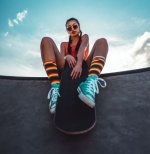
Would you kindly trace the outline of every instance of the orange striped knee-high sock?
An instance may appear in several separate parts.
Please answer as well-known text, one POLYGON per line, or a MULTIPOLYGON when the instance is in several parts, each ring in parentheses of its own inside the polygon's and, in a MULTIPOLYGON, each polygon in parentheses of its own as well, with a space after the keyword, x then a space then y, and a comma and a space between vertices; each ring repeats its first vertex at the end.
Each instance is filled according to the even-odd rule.
POLYGON ((101 56, 95 56, 92 61, 90 67, 88 75, 89 76, 95 75, 99 77, 104 66, 105 62, 105 57, 101 56))
POLYGON ((60 79, 57 68, 56 62, 54 60, 50 60, 46 62, 44 62, 44 67, 46 71, 48 78, 51 84, 55 84, 55 83, 59 84, 60 83, 60 79))

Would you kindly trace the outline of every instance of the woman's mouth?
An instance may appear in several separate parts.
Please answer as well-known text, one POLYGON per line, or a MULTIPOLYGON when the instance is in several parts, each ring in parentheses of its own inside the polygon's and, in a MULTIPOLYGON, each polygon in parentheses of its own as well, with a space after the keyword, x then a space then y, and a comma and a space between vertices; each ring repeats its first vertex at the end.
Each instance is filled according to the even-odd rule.
POLYGON ((75 34, 77 32, 73 31, 72 30, 72 34, 75 34))

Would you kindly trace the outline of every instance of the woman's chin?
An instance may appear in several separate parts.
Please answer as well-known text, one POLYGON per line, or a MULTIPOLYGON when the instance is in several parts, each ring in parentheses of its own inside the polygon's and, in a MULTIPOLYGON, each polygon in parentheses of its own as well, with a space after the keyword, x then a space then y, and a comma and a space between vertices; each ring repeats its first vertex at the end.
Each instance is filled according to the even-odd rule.
POLYGON ((78 34, 71 34, 72 37, 74 37, 78 36, 78 34))

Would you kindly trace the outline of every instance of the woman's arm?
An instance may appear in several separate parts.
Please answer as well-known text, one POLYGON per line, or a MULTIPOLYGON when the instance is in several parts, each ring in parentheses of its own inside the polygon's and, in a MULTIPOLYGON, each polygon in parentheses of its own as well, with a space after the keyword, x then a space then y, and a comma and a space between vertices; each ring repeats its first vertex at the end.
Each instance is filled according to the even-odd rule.
POLYGON ((64 58, 64 60, 65 58, 68 63, 70 67, 71 68, 72 68, 76 65, 76 61, 74 57, 70 55, 66 55, 67 51, 66 52, 67 48, 66 46, 69 44, 66 42, 62 42, 60 46, 61 53, 64 58))
POLYGON ((76 79, 76 78, 81 76, 82 72, 82 63, 84 58, 84 54, 86 50, 87 46, 88 48, 89 42, 89 38, 87 34, 85 34, 82 36, 82 40, 77 56, 77 62, 71 73, 71 75, 72 79, 76 79))
POLYGON ((82 62, 84 58, 84 54, 86 50, 87 46, 88 48, 89 42, 89 38, 87 34, 85 34, 82 36, 82 40, 77 56, 77 64, 83 65, 82 64, 82 62))

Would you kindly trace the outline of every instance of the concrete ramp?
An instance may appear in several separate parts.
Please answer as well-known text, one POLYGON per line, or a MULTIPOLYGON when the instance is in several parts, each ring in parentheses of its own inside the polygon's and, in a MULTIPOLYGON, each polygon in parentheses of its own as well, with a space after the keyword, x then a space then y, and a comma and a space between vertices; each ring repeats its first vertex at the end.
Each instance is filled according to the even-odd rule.
POLYGON ((53 122, 53 117, 49 114, 48 103, 46 99, 50 86, 49 82, 46 78, 18 77, 0 76, 0 154, 149 154, 150 152, 150 68, 146 68, 144 69, 134 70, 130 71, 104 74, 102 76, 107 82, 107 87, 104 89, 100 89, 100 93, 97 97, 96 111, 97 113, 97 125, 90 133, 79 136, 66 136, 55 129, 53 122))

